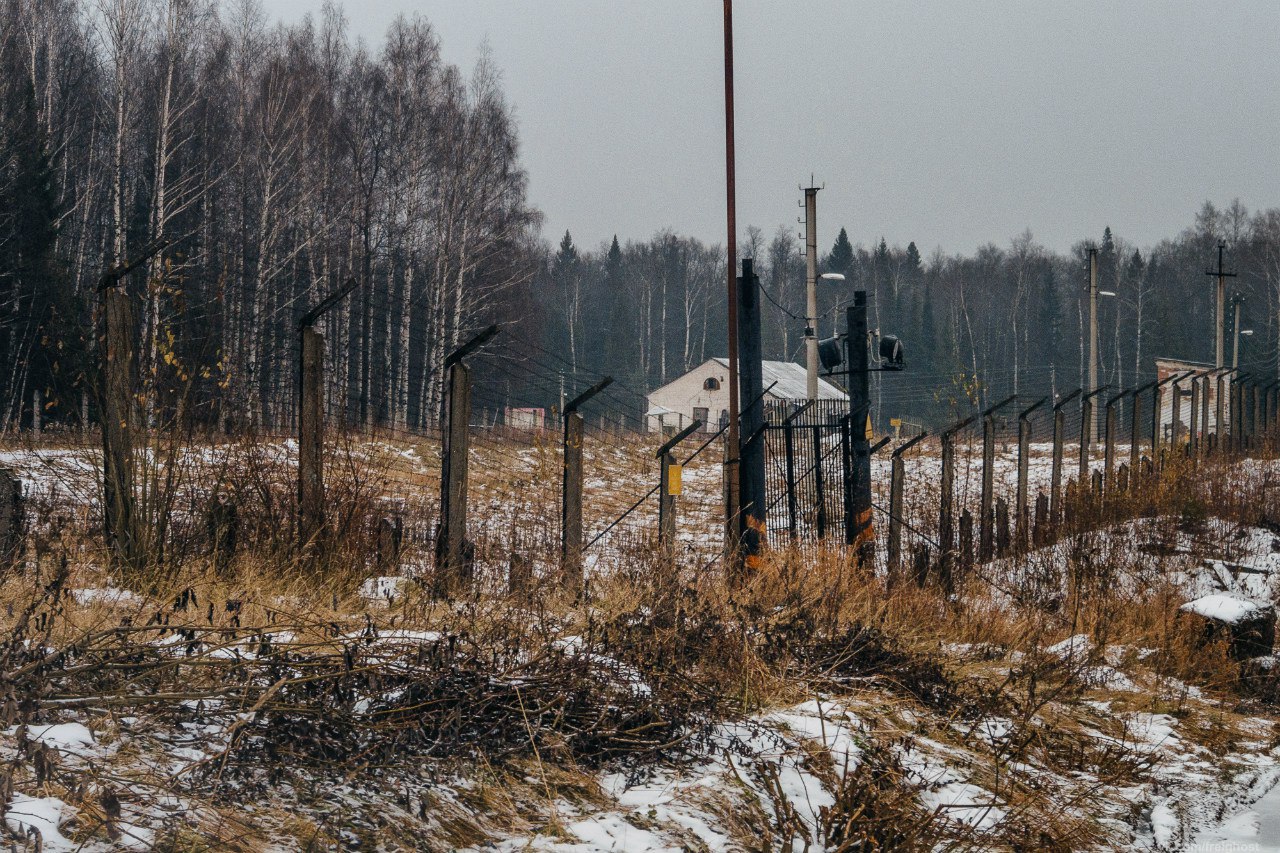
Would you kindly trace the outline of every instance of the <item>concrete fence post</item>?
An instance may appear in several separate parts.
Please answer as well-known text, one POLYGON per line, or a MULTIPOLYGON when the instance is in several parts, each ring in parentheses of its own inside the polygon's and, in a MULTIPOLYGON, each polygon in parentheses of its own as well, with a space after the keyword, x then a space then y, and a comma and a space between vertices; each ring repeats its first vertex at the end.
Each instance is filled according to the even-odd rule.
POLYGON ((1057 526, 1063 518, 1062 483, 1066 424, 1065 406, 1083 393, 1083 389, 1077 389, 1058 401, 1053 407, 1053 420, 1054 424, 1050 490, 1050 502, 1049 511, 1051 528, 1057 526))
POLYGON ((562 444, 561 536, 560 570, 562 587, 575 598, 581 595, 584 582, 582 559, 583 543, 583 455, 585 435, 585 419, 578 409, 612 383, 612 377, 607 376, 564 406, 562 444))
POLYGON ((25 520, 21 482, 12 471, 6 468, 0 468, 0 577, 12 569, 22 556, 25 527, 25 520))
POLYGON ((905 464, 903 453, 926 437, 926 433, 922 432, 894 450, 891 455, 891 465, 888 556, 888 575, 891 582, 897 579, 901 567, 902 555, 902 535, 904 504, 905 474, 905 464))
POLYGON ((471 372, 464 359, 482 346, 498 332, 497 325, 491 326, 451 353, 445 359, 446 374, 442 418, 440 517, 436 540, 435 593, 438 598, 451 599, 465 592, 472 582, 473 560, 473 547, 467 538, 467 509, 472 381, 471 372))
POLYGON ((986 561, 992 558, 994 551, 994 521, 993 510, 994 490, 995 414, 998 410, 1016 399, 1015 394, 990 407, 982 413, 983 435, 983 460, 980 505, 979 550, 979 561, 986 561))
POLYGON ((1035 411, 1050 400, 1047 396, 1018 414, 1018 448, 1016 493, 1014 513, 1015 541, 1017 549, 1024 550, 1028 547, 1030 536, 1029 475, 1029 458, 1032 429, 1030 418, 1035 411))

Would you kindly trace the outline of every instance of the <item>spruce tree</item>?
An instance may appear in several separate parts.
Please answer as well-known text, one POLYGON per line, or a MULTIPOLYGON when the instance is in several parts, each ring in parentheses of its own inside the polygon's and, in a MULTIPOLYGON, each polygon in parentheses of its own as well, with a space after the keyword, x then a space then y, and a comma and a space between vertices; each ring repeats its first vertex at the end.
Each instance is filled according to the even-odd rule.
POLYGON ((846 229, 842 227, 834 244, 826 260, 827 271, 844 275, 848 279, 852 279, 854 264, 854 249, 848 237, 846 229))

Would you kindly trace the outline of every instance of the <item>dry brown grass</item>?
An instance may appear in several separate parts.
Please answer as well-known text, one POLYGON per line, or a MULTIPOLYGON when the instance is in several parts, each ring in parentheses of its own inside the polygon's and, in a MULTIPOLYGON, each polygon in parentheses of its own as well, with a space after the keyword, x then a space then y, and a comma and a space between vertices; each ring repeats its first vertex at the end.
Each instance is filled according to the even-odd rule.
MULTIPOLYGON (((459 602, 436 601, 421 568, 391 601, 371 602, 358 593, 374 566, 374 525, 390 507, 421 522, 405 543, 404 563, 429 566, 433 463, 403 470, 403 446, 335 445, 329 478, 331 527, 324 541, 302 551, 293 546, 290 468, 267 444, 242 446, 182 486, 195 496, 211 482, 233 494, 240 509, 240 551, 228 569, 220 572, 207 552, 201 507, 194 503, 169 525, 180 540, 131 599, 78 601, 69 590, 104 589, 112 578, 92 521, 37 525, 24 570, 0 581, 4 725, 48 719, 73 708, 141 756, 147 748, 114 722, 124 715, 154 719, 158 728, 193 719, 227 720, 227 742, 180 775, 129 779, 130 786, 202 801, 186 833, 219 838, 209 849, 256 849, 267 835, 284 833, 305 849, 338 843, 342 831, 407 847, 429 813, 441 850, 505 833, 559 833, 560 804, 605 807, 593 773, 602 767, 640 774, 646 767, 705 755, 712 727, 821 694, 864 698, 870 734, 859 771, 840 778, 815 755, 810 763, 838 798, 823 831, 839 844, 998 846, 1068 849, 1109 839, 1093 818, 1112 788, 1141 783, 1151 770, 1142 753, 1100 742, 1090 731, 1126 736, 1078 702, 1105 698, 1119 711, 1166 713, 1187 721, 1182 734, 1211 750, 1228 751, 1246 740, 1244 711, 1270 713, 1277 692, 1242 672, 1179 615, 1180 591, 1158 568, 1161 553, 1181 532, 1198 531, 1206 554, 1233 547, 1210 518, 1251 525, 1279 517, 1270 476, 1244 481, 1230 468, 1171 464, 1151 487, 1096 510, 1079 507, 1063 559, 1042 552, 1015 559, 1014 582, 983 565, 960 577, 952 596, 931 583, 893 585, 837 548, 774 551, 745 583, 732 582, 718 563, 661 557, 643 537, 621 550, 617 570, 595 576, 582 603, 563 595, 551 570, 558 453, 537 439, 517 446, 478 445, 477 513, 516 494, 516 509, 483 530, 475 590, 459 602), (1001 799, 1008 816, 997 834, 980 836, 923 809, 898 747, 924 735, 983 756, 971 778, 1001 799), (402 820, 338 827, 314 819, 332 805, 321 788, 333 784, 404 787, 402 820), (1141 695, 1099 687, 1086 677, 1108 646, 1129 648, 1125 668, 1152 680, 1141 695), (508 595, 501 572, 514 542, 542 554, 532 589, 508 595), (227 797, 267 793, 287 782, 295 800, 237 824, 228 818, 227 797), (402 775, 405 767, 474 779, 464 798, 442 800, 402 775), (1061 776, 1084 771, 1097 781, 1070 790, 1036 786, 1008 769, 1024 764, 1061 776), (1096 526, 1104 519, 1154 518, 1137 547, 1096 526), (1008 720, 1014 734, 1001 746, 978 746, 974 727, 992 716, 1008 720), (1093 637, 1094 651, 1068 661, 1043 649, 1076 633, 1093 637), (1198 687, 1212 702, 1159 688, 1161 677, 1198 687), (406 630, 421 633, 389 654, 383 639, 406 630), (372 716, 357 705, 371 696, 378 703, 372 716)), ((107 777, 84 783, 52 766, 38 782, 81 809, 81 837, 101 835, 94 804, 107 777)), ((24 790, 36 779, 29 753, 6 771, 24 790)), ((617 454, 635 479, 652 474, 642 453, 617 454)), ((780 844, 801 826, 784 816, 767 837, 780 844)), ((746 834, 752 824, 720 805, 726 825, 746 834)), ((425 441, 410 448, 429 461, 433 446, 425 441)), ((179 831, 168 849, 189 849, 179 831)))

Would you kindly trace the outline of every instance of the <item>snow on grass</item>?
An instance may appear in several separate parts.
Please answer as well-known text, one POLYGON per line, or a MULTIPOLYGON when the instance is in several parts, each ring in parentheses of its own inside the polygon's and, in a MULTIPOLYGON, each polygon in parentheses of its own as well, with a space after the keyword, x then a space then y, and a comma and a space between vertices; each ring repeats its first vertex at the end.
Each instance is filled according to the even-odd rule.
POLYGON ((30 740, 39 742, 48 747, 68 752, 77 753, 88 752, 96 743, 91 731, 81 723, 66 723, 29 726, 27 732, 30 740))
POLYGON ((1266 606, 1239 596, 1223 593, 1215 593, 1193 600, 1182 605, 1180 610, 1197 614, 1203 617, 1228 624, 1237 624, 1262 616, 1268 608, 1266 606))
POLYGON ((142 597, 130 590, 116 587, 94 588, 71 589, 72 595, 78 604, 85 606, 97 603, 107 605, 127 607, 140 606, 145 602, 142 597))
POLYGON ((33 849, 40 849, 47 853, 61 853, 78 850, 79 846, 61 834, 60 825, 65 816, 73 815, 76 811, 56 797, 34 798, 15 791, 4 815, 7 828, 22 837, 29 837, 32 832, 38 833, 42 845, 33 849))

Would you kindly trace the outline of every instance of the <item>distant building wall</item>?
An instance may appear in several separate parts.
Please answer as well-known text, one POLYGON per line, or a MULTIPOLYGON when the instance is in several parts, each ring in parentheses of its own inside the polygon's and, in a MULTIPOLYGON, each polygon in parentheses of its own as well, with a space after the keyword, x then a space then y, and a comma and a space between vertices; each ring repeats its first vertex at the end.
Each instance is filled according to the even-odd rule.
MULTIPOLYGON (((1187 441, 1190 426, 1191 378, 1176 383, 1181 390, 1178 412, 1174 411, 1175 397, 1172 381, 1162 386, 1160 426, 1162 441, 1187 441)), ((1192 372, 1198 377, 1214 367, 1209 364, 1173 359, 1157 358, 1155 362, 1158 381, 1163 382, 1172 377, 1192 372)), ((1222 431, 1217 423, 1218 374, 1211 374, 1209 384, 1208 423, 1200 423, 1200 413, 1197 413, 1197 431, 1201 437, 1222 431)), ((1223 429, 1229 428, 1230 418, 1229 404, 1224 399, 1223 429)), ((1229 375, 1222 384, 1224 394, 1229 396, 1231 380, 1229 375)), ((1196 378, 1203 388, 1203 378, 1196 378)))

